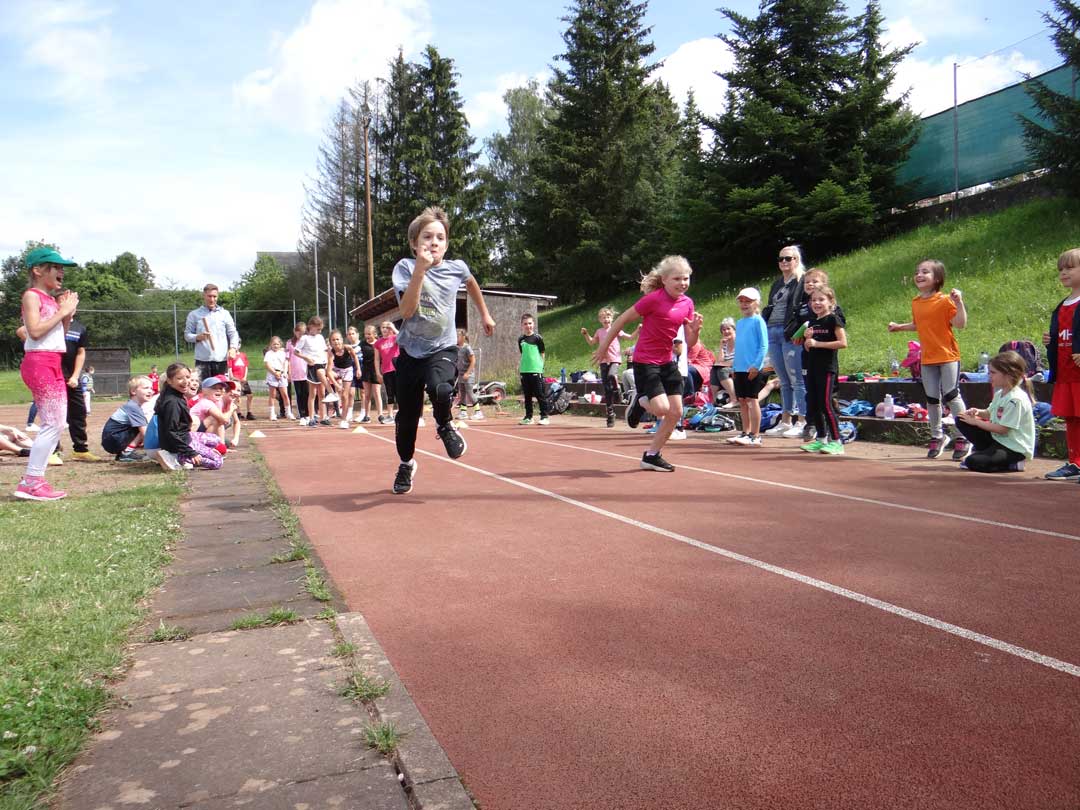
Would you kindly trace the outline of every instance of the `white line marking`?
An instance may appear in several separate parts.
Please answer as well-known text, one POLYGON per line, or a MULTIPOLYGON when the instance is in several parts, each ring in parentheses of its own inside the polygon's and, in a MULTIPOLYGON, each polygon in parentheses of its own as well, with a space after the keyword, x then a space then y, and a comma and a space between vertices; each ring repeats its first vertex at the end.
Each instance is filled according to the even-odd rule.
MULTIPOLYGON (((754 477, 687 465, 681 464, 676 466, 680 470, 689 470, 697 472, 811 494, 825 496, 894 509, 953 519, 1040 535, 1076 541, 1080 541, 1080 536, 1049 530, 991 520, 963 514, 940 511, 926 508, 835 492, 782 482, 760 479, 754 477)), ((531 442, 603 455, 638 462, 638 457, 613 452, 514 435, 496 430, 473 428, 478 432, 522 441, 531 442)), ((754 451, 743 451, 750 454, 754 451)))
MULTIPOLYGON (((497 480, 633 527, 662 536, 699 549, 800 583, 927 626, 1017 657, 1080 678, 1080 666, 1048 656, 924 614, 784 568, 665 529, 547 490, 423 450, 416 450, 421 454, 497 480)), ((369 434, 380 442, 393 443, 390 438, 369 434)))

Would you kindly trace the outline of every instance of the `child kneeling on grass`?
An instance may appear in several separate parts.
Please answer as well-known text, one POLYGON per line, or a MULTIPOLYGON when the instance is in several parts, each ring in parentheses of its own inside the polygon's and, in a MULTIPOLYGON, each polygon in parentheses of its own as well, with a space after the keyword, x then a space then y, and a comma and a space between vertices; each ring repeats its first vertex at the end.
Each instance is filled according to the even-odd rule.
POLYGON ((129 400, 114 412, 104 425, 101 437, 102 446, 105 451, 114 455, 115 461, 130 462, 145 460, 145 455, 135 449, 143 444, 148 423, 143 405, 153 397, 153 382, 146 376, 134 376, 128 382, 129 400))
POLYGON ((216 434, 191 432, 192 420, 186 397, 189 387, 191 370, 184 363, 172 363, 166 371, 166 382, 155 406, 155 412, 158 422, 160 448, 157 455, 158 463, 167 470, 196 467, 217 470, 222 466, 222 455, 216 447, 219 440, 216 434))

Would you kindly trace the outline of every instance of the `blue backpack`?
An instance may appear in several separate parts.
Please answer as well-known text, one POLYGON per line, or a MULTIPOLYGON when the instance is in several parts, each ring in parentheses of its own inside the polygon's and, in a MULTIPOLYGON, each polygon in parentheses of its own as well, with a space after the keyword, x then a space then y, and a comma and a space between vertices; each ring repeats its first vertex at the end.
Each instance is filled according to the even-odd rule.
POLYGON ((774 403, 768 403, 761 408, 761 430, 766 430, 775 426, 781 419, 783 410, 781 405, 774 403))

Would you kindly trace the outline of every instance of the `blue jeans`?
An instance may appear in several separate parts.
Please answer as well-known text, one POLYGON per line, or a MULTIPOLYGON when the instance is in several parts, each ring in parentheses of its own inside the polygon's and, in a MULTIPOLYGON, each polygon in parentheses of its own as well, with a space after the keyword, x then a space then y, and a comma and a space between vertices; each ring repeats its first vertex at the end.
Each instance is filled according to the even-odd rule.
POLYGON ((783 414, 788 414, 806 416, 806 396, 804 379, 802 373, 802 347, 784 339, 783 325, 768 326, 769 355, 780 383, 783 414))

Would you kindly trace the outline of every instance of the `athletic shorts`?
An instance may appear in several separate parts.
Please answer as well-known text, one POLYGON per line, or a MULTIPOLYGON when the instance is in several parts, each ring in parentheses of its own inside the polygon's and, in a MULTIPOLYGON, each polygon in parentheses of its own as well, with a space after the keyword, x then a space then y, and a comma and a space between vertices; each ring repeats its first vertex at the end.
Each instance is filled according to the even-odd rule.
POLYGON ((374 364, 364 364, 361 369, 361 379, 364 383, 373 384, 377 383, 374 364))
POLYGON ((334 367, 334 372, 341 381, 345 383, 351 383, 354 379, 354 366, 349 366, 345 368, 334 367))
POLYGON ((241 381, 237 381, 240 388, 241 395, 244 396, 252 395, 252 390, 248 381, 245 380, 241 381))
POLYGON ((327 364, 308 364, 307 381, 310 383, 320 384, 320 380, 318 374, 318 370, 325 370, 327 364))
POLYGON ((279 378, 272 374, 268 374, 266 378, 266 385, 270 388, 279 388, 283 389, 288 388, 289 382, 288 378, 286 377, 279 378))
POLYGON ((740 399, 754 399, 761 391, 766 381, 766 376, 759 372, 752 381, 748 377, 748 372, 733 372, 733 380, 736 397, 740 399))
POLYGON ((710 386, 720 386, 723 381, 730 378, 733 373, 731 366, 719 366, 715 365, 711 367, 710 376, 710 386))
POLYGON ((643 395, 650 399, 662 395, 673 395, 682 396, 684 381, 676 362, 672 361, 661 365, 633 362, 633 367, 635 386, 638 396, 643 395))
POLYGON ((1053 415, 1063 418, 1075 418, 1080 417, 1080 382, 1063 382, 1054 384, 1051 403, 1051 411, 1053 415))

